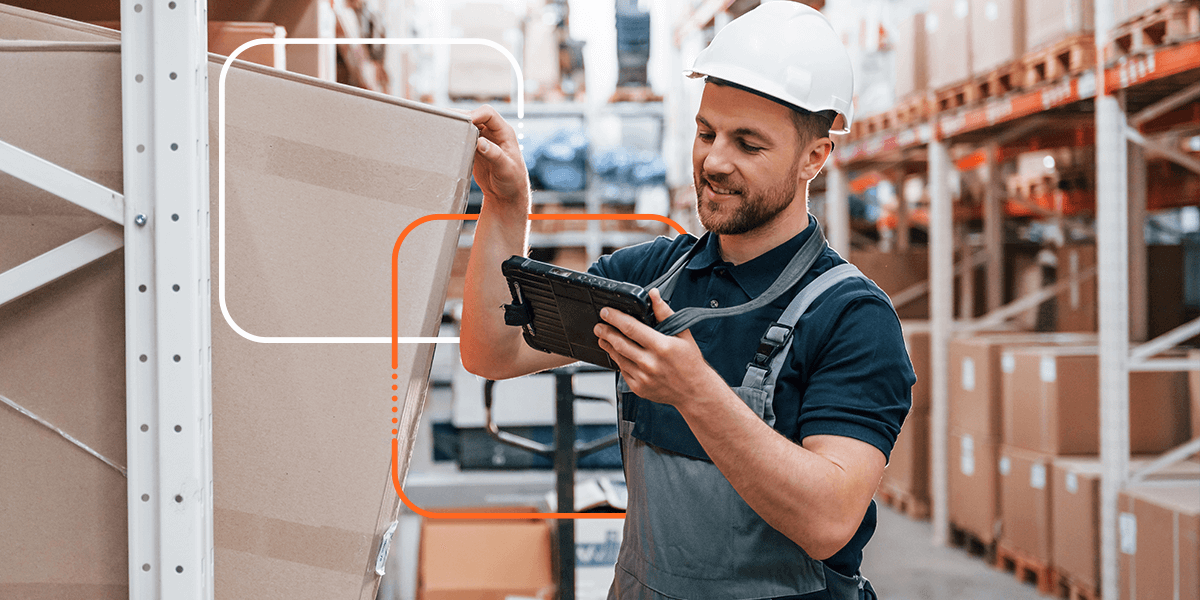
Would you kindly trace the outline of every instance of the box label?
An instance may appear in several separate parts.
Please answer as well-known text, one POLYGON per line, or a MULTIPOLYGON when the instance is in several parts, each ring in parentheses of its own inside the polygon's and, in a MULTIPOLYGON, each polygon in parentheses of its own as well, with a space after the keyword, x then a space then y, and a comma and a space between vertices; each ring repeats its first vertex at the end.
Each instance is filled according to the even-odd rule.
POLYGON ((964 357, 961 364, 962 388, 966 391, 972 391, 976 388, 975 379, 975 364, 972 358, 968 357, 964 357))
POLYGON ((969 435, 964 435, 961 439, 960 469, 963 474, 972 477, 975 471, 974 446, 973 436, 969 435))
POLYGON ((998 465, 1000 474, 1003 476, 1007 476, 1011 470, 1011 463, 1009 457, 1000 457, 998 465))
POLYGON ((965 19, 969 13, 969 0, 955 0, 953 11, 956 19, 965 19))
POLYGON ((1013 373, 1015 369, 1015 357, 1010 353, 1006 352, 1002 355, 1001 362, 1001 368, 1004 373, 1013 373))
POLYGON ((985 5, 985 10, 984 10, 986 18, 990 21, 994 21, 998 20, 999 16, 999 8, 996 2, 987 2, 985 5))
POLYGON ((1056 381, 1057 377, 1056 362, 1053 356, 1042 356, 1040 362, 1040 377, 1043 382, 1051 383, 1056 381))
POLYGON ((939 22, 937 14, 933 13, 927 13, 925 17, 925 30, 928 35, 934 33, 938 30, 939 22))
POLYGON ((1120 549, 1123 554, 1132 555, 1136 554, 1137 523, 1135 514, 1122 512, 1119 516, 1119 539, 1120 549))
POLYGON ((1071 472, 1067 472, 1065 476, 1065 487, 1067 491, 1074 494, 1078 492, 1078 479, 1075 473, 1071 472))
POLYGON ((1032 488, 1040 490, 1045 489, 1046 483, 1046 467, 1042 464, 1035 463, 1031 466, 1030 473, 1030 484, 1032 488))

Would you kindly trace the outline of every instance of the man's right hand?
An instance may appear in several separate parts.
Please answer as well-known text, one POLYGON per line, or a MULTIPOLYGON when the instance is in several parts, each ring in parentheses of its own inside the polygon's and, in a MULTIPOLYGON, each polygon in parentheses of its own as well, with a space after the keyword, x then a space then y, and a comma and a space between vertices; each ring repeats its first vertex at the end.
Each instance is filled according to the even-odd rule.
POLYGON ((527 211, 530 197, 530 183, 517 136, 513 129, 493 107, 486 105, 469 112, 471 120, 480 130, 473 169, 474 179, 483 192, 486 202, 498 203, 507 208, 518 208, 527 211))

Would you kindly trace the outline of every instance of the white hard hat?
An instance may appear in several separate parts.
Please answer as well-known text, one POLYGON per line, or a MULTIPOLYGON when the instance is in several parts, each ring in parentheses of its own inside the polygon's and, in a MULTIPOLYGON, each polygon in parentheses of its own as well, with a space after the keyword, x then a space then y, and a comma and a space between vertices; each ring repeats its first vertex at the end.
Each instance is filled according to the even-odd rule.
POLYGON ((694 78, 709 76, 730 82, 812 112, 833 111, 842 116, 840 127, 830 133, 849 133, 852 118, 853 76, 850 57, 831 24, 820 12, 806 5, 790 0, 766 2, 727 24, 698 56, 688 76, 694 78))

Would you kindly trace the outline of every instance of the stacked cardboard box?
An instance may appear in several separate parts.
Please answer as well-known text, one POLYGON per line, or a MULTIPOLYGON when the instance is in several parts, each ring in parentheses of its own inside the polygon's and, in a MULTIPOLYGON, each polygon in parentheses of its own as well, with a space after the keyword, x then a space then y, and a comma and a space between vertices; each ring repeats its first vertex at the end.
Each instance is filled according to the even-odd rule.
MULTIPOLYGON (((403 478, 423 400, 433 347, 400 346, 399 369, 393 371, 387 344, 258 344, 238 334, 231 323, 260 336, 387 336, 390 328, 391 251, 401 230, 422 215, 462 211, 477 132, 463 116, 255 66, 231 69, 226 83, 225 278, 218 271, 217 84, 221 61, 213 56, 209 64, 212 227, 213 478, 216 596, 226 598, 374 598, 378 580, 373 567, 382 537, 400 504, 391 484, 391 438, 399 437, 399 474, 403 478), (230 323, 221 311, 219 282, 224 284, 230 323), (404 407, 392 425, 391 406, 404 407)), ((126 481, 119 473, 17 412, 0 406, 0 532, 0 597, 108 598, 128 595, 126 481)), ((0 309, 0 392, 61 427, 118 464, 125 464, 125 281, 120 251, 0 309)), ((0 138, 110 187, 122 190, 121 65, 117 33, 0 6, 0 35, 10 39, 32 36, 94 42, 84 45, 0 41, 0 67, 9 85, 0 90, 0 138)), ((103 219, 10 177, 0 174, 0 269, 8 269, 98 226, 103 219)), ((436 336, 459 223, 451 221, 425 224, 409 235, 399 252, 400 335, 436 336)))
MULTIPOLYGON (((1102 465, 1098 457, 1059 457, 1054 459, 1049 492, 1051 499, 1051 521, 1054 525, 1052 560, 1054 567, 1062 577, 1074 584, 1094 592, 1099 590, 1100 575, 1099 560, 1100 485, 1102 465)), ((1200 463, 1185 461, 1165 469, 1153 477, 1157 486, 1165 478, 1195 478, 1200 475, 1200 463)), ((1130 468, 1135 470, 1145 465, 1150 458, 1135 458, 1130 461, 1130 468)))
POLYGON ((1171 598, 1181 600, 1200 600, 1200 484, 1194 480, 1171 485, 1157 484, 1131 486, 1122 492, 1118 505, 1119 564, 1120 600, 1171 598))
MULTIPOLYGON (((903 252, 884 252, 872 250, 858 249, 852 252, 850 259, 864 274, 873 281, 887 294, 894 295, 916 284, 926 281, 929 273, 928 262, 928 251, 924 249, 913 249, 903 252)), ((928 303, 928 294, 895 308, 901 319, 925 319, 929 318, 928 303)))
POLYGON ((899 100, 926 92, 928 81, 927 38, 925 28, 926 16, 923 12, 899 21, 895 34, 895 97, 899 100))
POLYGON ((1021 59, 1025 51, 1025 0, 971 0, 970 17, 971 70, 973 75, 984 75, 1021 59))
POLYGON ((928 83, 931 88, 936 89, 960 83, 968 79, 971 74, 971 30, 969 18, 971 4, 970 0, 932 0, 925 24, 929 56, 937 58, 928 62, 928 83))
MULTIPOLYGON (((436 519, 427 519, 422 522, 418 563, 417 600, 501 600, 514 597, 548 600, 554 597, 555 588, 552 567, 551 531, 544 520, 459 521, 436 519)), ((484 509, 466 509, 467 512, 534 512, 533 508, 506 508, 488 507, 484 509)), ((452 512, 464 512, 463 508, 452 512)))
POLYGON ((1000 496, 999 449, 1004 437, 1002 410, 1003 353, 1011 346, 1088 344, 1097 341, 1094 335, 1078 334, 998 333, 951 340, 949 348, 950 363, 949 402, 949 506, 950 520, 957 528, 970 534, 986 544, 996 540, 1001 523, 1000 496))
MULTIPOLYGON (((451 97, 482 98, 505 98, 510 96, 515 88, 516 71, 505 56, 493 48, 480 45, 454 45, 450 52, 449 93, 451 97)), ((494 2, 473 2, 456 5, 450 10, 451 38, 480 38, 493 41, 515 54, 521 39, 521 20, 508 3, 494 2)))
MULTIPOLYGON (((1030 50, 1035 50, 1073 36, 1092 32, 1094 28, 1094 13, 1093 0, 1060 0, 1052 2, 1041 2, 1033 1, 1025 3, 1025 28, 1026 44, 1030 50)), ((1120 4, 1122 0, 1118 0, 1114 4, 1120 4)))
MULTIPOLYGON (((1053 540, 1058 536, 1076 536, 1078 531, 1058 531, 1070 523, 1053 522, 1054 488, 1047 483, 1055 458, 1066 456, 1094 457, 1099 451, 1099 349, 1093 346, 1011 347, 1002 353, 1002 418, 1003 443, 1000 448, 1000 510, 1004 520, 999 540, 1001 550, 1025 556, 1044 566, 1053 565, 1053 540)), ((1130 374, 1130 446, 1133 453, 1161 453, 1189 439, 1183 373, 1134 373, 1130 374)))
MULTIPOLYGON (((1189 382, 1191 405, 1192 438, 1200 437, 1200 369, 1189 371, 1189 382)), ((1200 349, 1193 349, 1187 354, 1190 361, 1200 361, 1200 349)))
MULTIPOLYGON (((911 507, 928 506, 930 495, 929 488, 930 382, 929 370, 930 352, 928 330, 911 321, 902 321, 906 347, 918 381, 912 388, 912 407, 893 449, 880 486, 888 493, 908 500, 911 507)), ((925 511, 920 508, 916 508, 909 513, 915 517, 925 511)))

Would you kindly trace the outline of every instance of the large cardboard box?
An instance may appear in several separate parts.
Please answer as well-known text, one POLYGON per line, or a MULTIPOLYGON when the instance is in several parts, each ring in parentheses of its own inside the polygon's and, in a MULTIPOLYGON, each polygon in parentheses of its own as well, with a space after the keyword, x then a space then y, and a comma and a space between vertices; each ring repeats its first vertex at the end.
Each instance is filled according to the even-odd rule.
POLYGON ((903 19, 896 25, 894 46, 896 59, 895 70, 895 95, 898 100, 915 94, 927 92, 928 82, 927 36, 925 31, 926 13, 919 13, 903 19))
MULTIPOLYGON (((476 131, 461 115, 248 65, 230 70, 227 82, 226 299, 231 318, 243 329, 258 336, 390 336, 390 253, 401 230, 420 216, 463 209, 476 131)), ((214 523, 216 596, 223 598, 374 598, 378 580, 373 568, 383 534, 396 516, 399 502, 391 484, 391 438, 399 437, 402 478, 424 397, 433 346, 402 345, 394 380, 388 344, 259 344, 239 336, 218 307, 217 62, 210 62, 213 419, 214 523), (391 407, 403 408, 394 425, 391 407)), ((116 471, 7 407, 0 407, 0 507, 0 597, 108 598, 128 595, 126 480, 116 471)), ((124 277, 120 252, 0 309, 0 391, 121 464, 125 464, 124 277)), ((0 67, 8 84, 0 92, 0 138, 117 190, 122 189, 120 63, 116 33, 6 8, 0 11, 0 33, 18 38, 25 27, 48 38, 60 27, 66 37, 97 43, 80 46, 0 42, 0 67)), ((18 264, 101 224, 103 219, 5 175, 0 177, 0 270, 18 264)), ((448 221, 425 224, 409 235, 400 252, 400 335, 436 336, 459 223, 448 221)))
POLYGON ((997 470, 999 446, 996 440, 983 437, 951 427, 948 448, 949 519, 955 527, 971 534, 987 545, 998 538, 1001 524, 999 478, 997 470))
POLYGON ((928 409, 910 412, 896 441, 882 479, 882 484, 893 491, 908 495, 917 501, 926 501, 930 498, 929 483, 930 456, 929 451, 930 429, 928 409))
POLYGON ((427 519, 422 523, 418 564, 417 600, 504 600, 510 597, 549 599, 554 597, 555 587, 552 566, 551 533, 546 521, 536 520, 460 521, 427 519))
POLYGON ((949 422, 951 426, 976 435, 996 440, 1004 438, 1001 406, 1002 388, 1002 352, 1012 346, 1067 345, 1096 344, 1097 336, 1090 334, 1067 334, 1014 332, 1010 333, 991 333, 970 337, 952 339, 949 344, 950 367, 949 372, 949 422))
MULTIPOLYGON (((1099 365, 1098 348, 1090 346, 1044 346, 1006 349, 1002 356, 1003 385, 1002 400, 1004 443, 1021 448, 1056 455, 1090 455, 1099 452, 1099 365)), ((1182 372, 1136 372, 1130 374, 1130 449, 1136 453, 1155 453, 1167 451, 1190 438, 1190 427, 1185 388, 1186 374, 1182 372)))
MULTIPOLYGON (((1100 485, 1102 465, 1098 457, 1054 458, 1051 482, 1052 523, 1054 528, 1052 562, 1056 570, 1070 581, 1089 587, 1093 591, 1099 590, 1100 581, 1099 554, 1100 485)), ((1200 478, 1200 463, 1184 461, 1165 469, 1151 478, 1157 481, 1173 477, 1200 478)), ((1131 459, 1130 468, 1136 470, 1149 462, 1153 457, 1131 459)))
POLYGON ((1000 479, 1000 511, 1003 521, 999 543, 1005 547, 1028 555, 1043 564, 1049 564, 1052 550, 1053 526, 1051 521, 1049 477, 1052 457, 1044 453, 1029 451, 1002 444, 999 453, 998 471, 1000 479))
POLYGON ((930 87, 936 89, 960 83, 968 79, 971 74, 971 55, 972 49, 970 19, 971 0, 932 0, 926 18, 925 28, 928 55, 935 58, 928 61, 928 82, 930 87))
MULTIPOLYGON (((1026 43, 1029 50, 1035 50, 1073 36, 1092 32, 1094 28, 1094 0, 1057 0, 1049 2, 1030 1, 1025 3, 1025 15, 1026 43)), ((1114 4, 1120 4, 1121 0, 1117 0, 1114 4)))
MULTIPOLYGON (((1096 277, 1069 286, 1056 296, 1056 304, 1057 332, 1098 332, 1098 301, 1096 277)), ((1066 281, 1076 274, 1096 266, 1096 249, 1094 245, 1067 245, 1059 248, 1057 259, 1057 277, 1059 281, 1066 281)))
POLYGON ((1120 600, 1167 599, 1200 600, 1200 482, 1193 481, 1168 486, 1160 483, 1151 485, 1130 487, 1122 492, 1118 504, 1119 564, 1120 600))
MULTIPOLYGON (((983 75, 1021 59, 1025 51, 1025 0, 971 0, 970 13, 971 30, 970 34, 972 69, 974 75, 983 75)), ((1014 87, 1021 82, 1013 81, 1014 87)))

